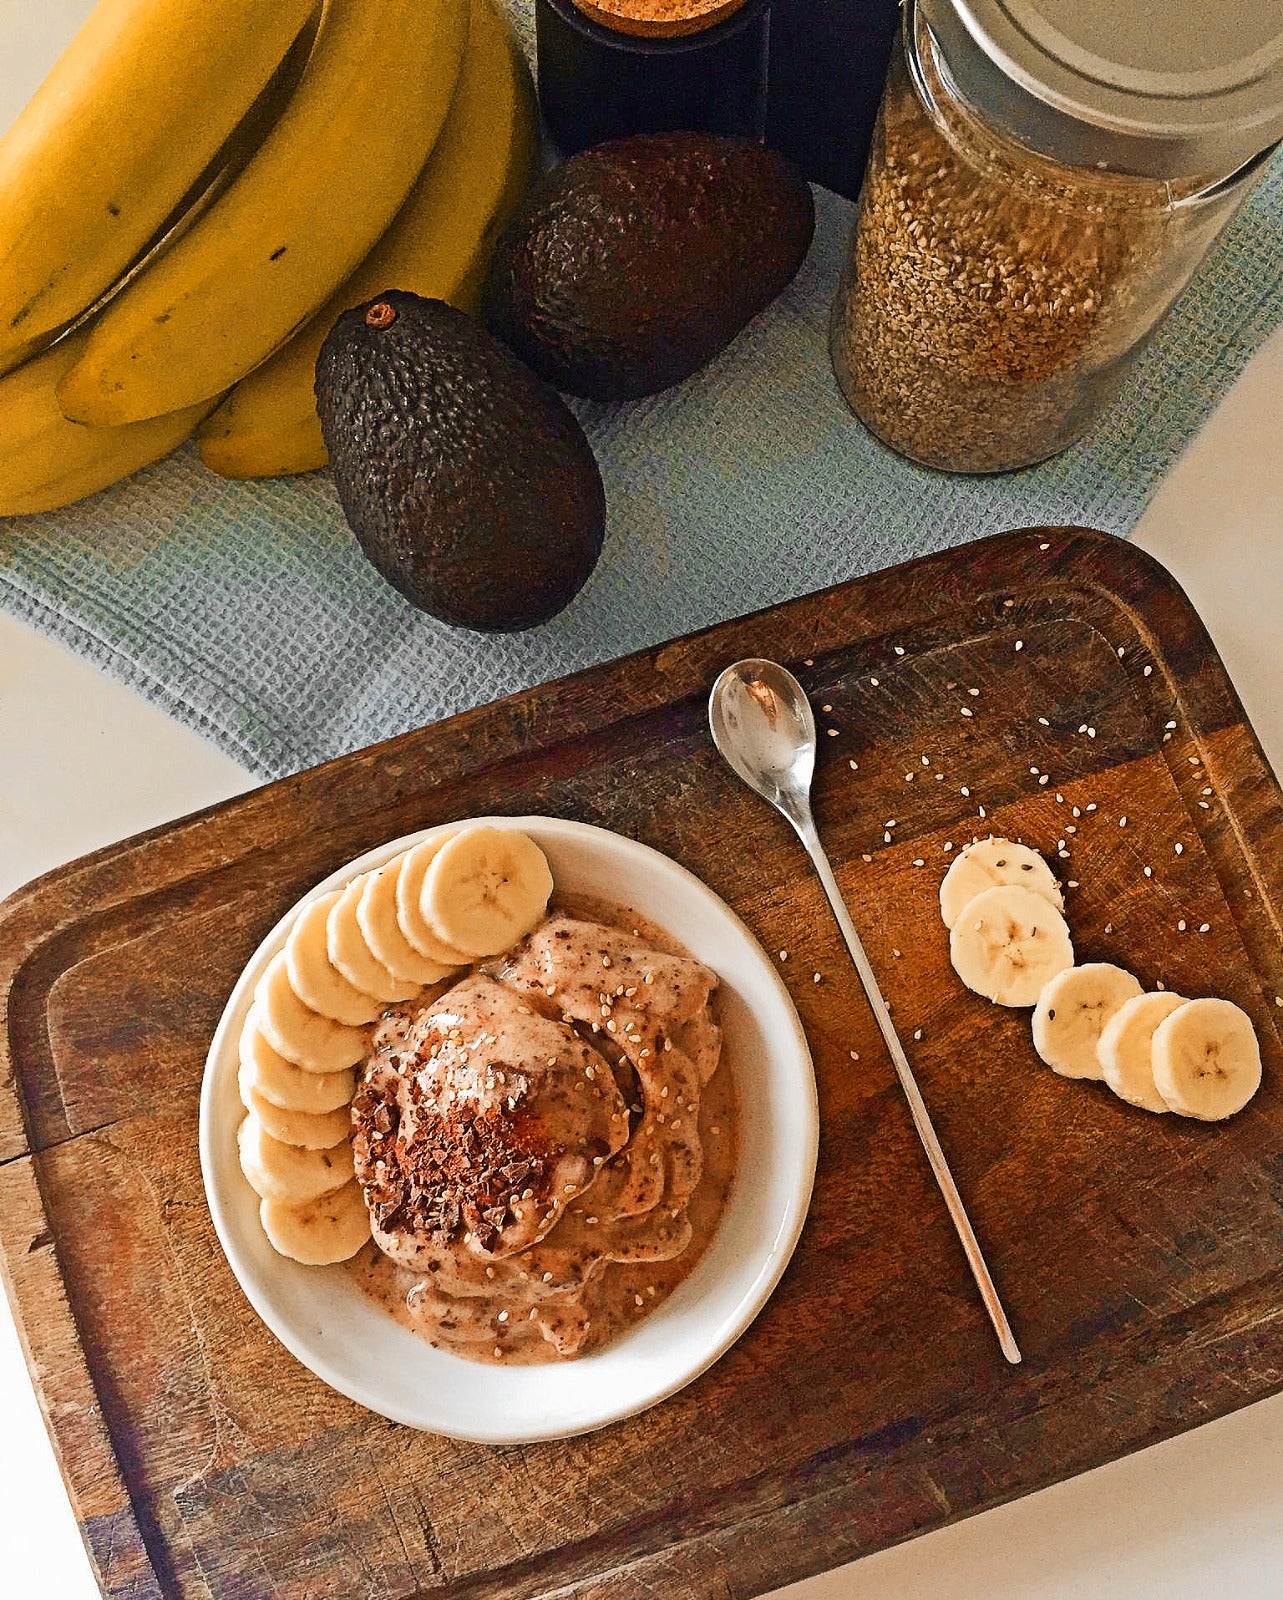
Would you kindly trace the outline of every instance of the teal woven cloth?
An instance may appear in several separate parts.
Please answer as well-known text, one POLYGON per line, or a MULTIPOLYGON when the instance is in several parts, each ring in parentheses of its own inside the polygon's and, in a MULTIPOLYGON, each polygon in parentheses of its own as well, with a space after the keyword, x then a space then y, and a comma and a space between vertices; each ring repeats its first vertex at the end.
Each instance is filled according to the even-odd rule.
POLYGON ((233 484, 205 470, 190 447, 87 501, 59 513, 0 521, 0 603, 205 734, 259 776, 279 776, 461 710, 670 637, 981 535, 1023 525, 1082 523, 1127 536, 1160 480, 1283 314, 1283 156, 1279 156, 1144 354, 1119 401, 1085 440, 1048 464, 998 478, 953 478, 918 469, 876 444, 841 402, 828 362, 826 321, 854 215, 851 204, 821 190, 815 244, 793 285, 710 365, 676 390, 623 407, 575 403, 600 463, 608 500, 607 542, 597 570, 571 608, 548 625, 521 635, 486 636, 447 627, 408 605, 368 565, 344 521, 329 475, 233 484))

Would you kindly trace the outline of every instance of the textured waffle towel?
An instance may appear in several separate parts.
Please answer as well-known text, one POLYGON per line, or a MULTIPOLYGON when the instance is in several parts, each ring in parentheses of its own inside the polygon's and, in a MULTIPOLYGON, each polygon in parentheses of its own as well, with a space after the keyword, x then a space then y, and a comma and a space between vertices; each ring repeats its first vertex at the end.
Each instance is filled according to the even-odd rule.
POLYGON ((951 478, 917 469, 878 445, 842 405, 827 359, 827 316, 854 214, 850 203, 819 191, 816 243, 792 287, 707 368, 676 390, 626 407, 575 403, 600 462, 610 507, 606 547, 597 571, 568 612, 523 636, 484 636, 448 628, 407 605, 368 565, 343 520, 329 476, 233 484, 206 471, 190 447, 95 498, 60 513, 0 521, 0 602, 204 733, 260 776, 280 776, 393 734, 669 637, 982 535, 1024 525, 1082 523, 1126 536, 1166 471, 1283 314, 1283 154, 1279 157, 1151 344, 1117 404, 1085 440, 1052 462, 1002 478, 951 478))

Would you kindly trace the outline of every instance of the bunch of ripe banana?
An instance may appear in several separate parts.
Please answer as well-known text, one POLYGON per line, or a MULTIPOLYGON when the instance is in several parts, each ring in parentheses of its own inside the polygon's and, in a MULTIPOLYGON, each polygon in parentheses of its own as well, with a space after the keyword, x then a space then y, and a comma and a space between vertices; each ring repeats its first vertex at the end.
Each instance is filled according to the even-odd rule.
POLYGON ((308 471, 327 461, 312 390, 316 354, 339 313, 389 288, 404 288, 474 310, 492 246, 534 172, 536 118, 529 76, 494 0, 149 0, 147 0, 102 0, 0 146, 0 516, 52 509, 88 495, 158 458, 196 432, 205 464, 228 477, 256 477, 308 471))

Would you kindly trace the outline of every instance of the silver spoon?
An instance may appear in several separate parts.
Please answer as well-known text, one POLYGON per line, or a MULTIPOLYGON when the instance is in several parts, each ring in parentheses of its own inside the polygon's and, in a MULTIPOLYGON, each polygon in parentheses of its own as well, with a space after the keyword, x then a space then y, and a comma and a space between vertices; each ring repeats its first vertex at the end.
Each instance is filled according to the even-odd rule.
POLYGON ((818 836, 809 800, 816 755, 816 730, 812 711, 800 682, 777 662, 748 658, 725 669, 714 684, 709 703, 710 725, 716 748, 741 780, 778 810, 790 822, 809 855, 822 884, 889 1051, 919 1135, 1005 1357, 1013 1364, 1021 1362, 1021 1355, 877 981, 818 836))

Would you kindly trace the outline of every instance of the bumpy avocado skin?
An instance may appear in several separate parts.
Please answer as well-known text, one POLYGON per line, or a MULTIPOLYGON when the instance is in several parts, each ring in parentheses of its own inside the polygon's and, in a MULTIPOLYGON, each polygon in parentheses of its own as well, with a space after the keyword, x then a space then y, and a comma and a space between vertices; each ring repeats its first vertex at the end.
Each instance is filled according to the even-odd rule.
POLYGON ((799 170, 781 156, 752 141, 691 132, 634 136, 600 145, 570 158, 534 187, 500 239, 485 286, 482 312, 489 327, 543 378, 568 394, 609 401, 640 398, 682 381, 708 362, 792 280, 807 253, 816 224, 812 192, 799 170))
POLYGON ((547 621, 567 606, 591 574, 602 548, 606 499, 595 457, 577 421, 560 397, 472 319, 444 302, 391 290, 343 314, 327 337, 317 360, 316 382, 318 411, 342 508, 365 553, 384 577, 412 603, 448 623, 485 631, 519 631, 547 621), (396 317, 382 328, 366 321, 370 306, 390 305, 396 317))

